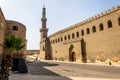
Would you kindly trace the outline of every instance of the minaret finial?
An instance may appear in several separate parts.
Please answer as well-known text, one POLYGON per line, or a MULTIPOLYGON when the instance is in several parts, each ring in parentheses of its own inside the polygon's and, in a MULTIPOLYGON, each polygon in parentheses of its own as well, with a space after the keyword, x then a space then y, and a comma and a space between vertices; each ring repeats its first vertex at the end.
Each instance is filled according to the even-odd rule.
POLYGON ((45 4, 43 4, 43 8, 45 8, 45 4))
POLYGON ((45 18, 46 12, 45 4, 44 3, 43 8, 42 17, 45 18))

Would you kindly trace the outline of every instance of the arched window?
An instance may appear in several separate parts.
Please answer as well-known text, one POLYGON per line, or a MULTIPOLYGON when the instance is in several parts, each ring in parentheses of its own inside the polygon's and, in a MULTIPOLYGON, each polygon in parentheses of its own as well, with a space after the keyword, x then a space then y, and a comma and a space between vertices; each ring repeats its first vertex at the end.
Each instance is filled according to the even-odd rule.
POLYGON ((93 33, 96 32, 96 27, 94 25, 92 28, 93 33))
POLYGON ((18 26, 13 26, 13 30, 17 30, 16 31, 18 30, 18 26))
POLYGON ((120 26, 120 16, 118 19, 118 23, 120 26))
POLYGON ((43 45, 43 47, 43 52, 45 49, 43 45))
POLYGON ((112 26, 112 21, 110 20, 107 22, 108 28, 111 28, 112 26))
POLYGON ((70 39, 70 33, 68 36, 68 39, 70 39))
POLYGON ((73 32, 72 34, 72 38, 74 38, 75 37, 73 32))
POLYGON ((64 36, 64 40, 67 40, 67 38, 68 37, 64 36))
POLYGON ((100 22, 99 29, 100 31, 104 30, 103 24, 101 23, 100 22))
POLYGON ((54 42, 55 44, 55 39, 54 42))
POLYGON ((81 36, 85 35, 84 34, 84 30, 81 30, 81 36))
POLYGON ((79 32, 76 32, 76 36, 79 37, 79 32))
POLYGON ((55 39, 55 40, 57 44, 57 39, 55 39))
POLYGON ((87 34, 90 34, 90 29, 88 27, 86 31, 87 31, 87 34))
POLYGON ((61 43, 63 40, 61 36, 61 38, 61 43))
POLYGON ((58 37, 58 42, 60 42, 60 39, 58 37))

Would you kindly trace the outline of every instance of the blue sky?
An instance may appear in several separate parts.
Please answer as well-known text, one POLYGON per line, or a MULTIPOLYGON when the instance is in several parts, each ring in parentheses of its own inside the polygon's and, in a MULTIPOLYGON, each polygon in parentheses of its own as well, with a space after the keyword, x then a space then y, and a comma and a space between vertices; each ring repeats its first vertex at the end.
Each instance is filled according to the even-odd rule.
POLYGON ((0 3, 0 5, 4 14, 5 18, 9 20, 14 20, 22 23, 26 26, 27 30, 26 38, 28 42, 27 43, 27 49, 39 49, 40 35, 39 29, 41 28, 41 24, 42 10, 44 3, 45 5, 46 9, 47 25, 48 29, 49 27, 48 35, 49 35, 55 32, 68 27, 91 17, 98 14, 98 13, 103 12, 106 10, 110 9, 113 7, 117 7, 115 6, 120 5, 120 0, 1 0, 0 3))

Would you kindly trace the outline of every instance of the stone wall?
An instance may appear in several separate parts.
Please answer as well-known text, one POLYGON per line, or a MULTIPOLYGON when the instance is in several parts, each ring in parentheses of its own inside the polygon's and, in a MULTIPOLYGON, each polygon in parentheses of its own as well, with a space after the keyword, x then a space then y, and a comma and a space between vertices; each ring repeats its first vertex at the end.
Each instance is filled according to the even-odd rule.
POLYGON ((49 40, 50 38, 52 52, 50 53, 53 55, 53 59, 68 60, 69 60, 70 55, 70 51, 69 50, 71 45, 73 45, 72 53, 73 52, 74 52, 76 56, 76 60, 78 61, 82 59, 83 58, 82 55, 83 55, 81 51, 81 40, 83 39, 85 42, 85 49, 87 60, 94 61, 97 59, 98 60, 104 61, 105 60, 108 58, 115 58, 119 59, 120 57, 120 22, 120 7, 118 6, 115 8, 109 9, 103 13, 101 13, 84 21, 81 22, 67 28, 63 30, 61 30, 49 36, 49 40), (103 25, 100 27, 101 23, 103 25))
MULTIPOLYGON (((18 37, 21 37, 26 45, 27 45, 26 34, 26 29, 25 25, 24 25, 21 23, 16 21, 10 20, 8 20, 6 21, 9 28, 9 33, 10 35, 14 35, 18 37)), ((26 46, 22 49, 24 54, 26 54, 26 46)))
POLYGON ((0 54, 4 53, 3 52, 3 45, 4 41, 5 31, 7 25, 6 24, 5 18, 2 12, 1 7, 0 9, 0 54))

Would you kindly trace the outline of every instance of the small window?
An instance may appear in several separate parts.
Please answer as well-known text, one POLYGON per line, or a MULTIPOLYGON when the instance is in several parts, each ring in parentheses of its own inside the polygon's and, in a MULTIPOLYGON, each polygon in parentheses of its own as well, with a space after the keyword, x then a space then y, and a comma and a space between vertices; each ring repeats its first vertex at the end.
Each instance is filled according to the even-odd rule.
POLYGON ((120 26, 120 16, 118 19, 118 23, 120 26))
POLYGON ((92 28, 93 33, 96 32, 96 27, 94 25, 92 28))
POLYGON ((72 34, 72 38, 74 38, 75 37, 73 32, 72 34))
POLYGON ((55 43, 55 40, 53 40, 53 43, 55 43))
POLYGON ((86 31, 87 31, 87 34, 90 34, 90 29, 88 27, 86 31))
POLYGON ((60 42, 60 39, 58 37, 58 42, 60 42))
POLYGON ((43 52, 45 49, 43 45, 43 47, 43 52))
POLYGON ((100 31, 104 30, 103 24, 101 22, 99 26, 100 31))
POLYGON ((61 43, 63 40, 61 36, 61 38, 61 43))
POLYGON ((13 30, 17 30, 16 31, 18 30, 18 26, 13 26, 13 30))
POLYGON ((68 37, 64 36, 64 40, 67 40, 67 38, 68 37))
POLYGON ((108 24, 108 28, 111 28, 112 26, 112 21, 110 20, 106 23, 108 24))
POLYGON ((55 40, 57 44, 57 39, 55 39, 55 40))
POLYGON ((85 35, 84 34, 84 30, 81 30, 81 36, 85 35))
POLYGON ((68 36, 68 39, 70 39, 70 33, 68 36))
POLYGON ((79 37, 79 32, 76 32, 76 36, 79 37))

